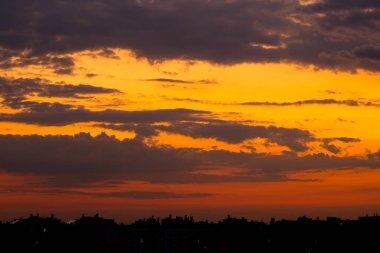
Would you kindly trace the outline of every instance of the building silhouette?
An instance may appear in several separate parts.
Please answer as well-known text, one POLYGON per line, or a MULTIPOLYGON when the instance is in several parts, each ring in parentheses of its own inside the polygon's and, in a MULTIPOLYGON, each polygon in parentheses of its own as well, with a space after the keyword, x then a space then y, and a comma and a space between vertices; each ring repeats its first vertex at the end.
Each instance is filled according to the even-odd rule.
POLYGON ((153 217, 138 220, 128 225, 116 223, 113 219, 102 218, 97 214, 93 216, 84 216, 66 223, 52 215, 48 217, 42 217, 37 214, 24 218, 18 218, 11 222, 0 222, 0 238, 1 252, 82 252, 101 253, 105 252, 158 253, 222 253, 261 252, 265 253, 280 252, 306 253, 329 252, 380 252, 380 216, 363 216, 355 220, 344 220, 337 217, 329 217, 324 220, 318 218, 314 219, 304 216, 294 220, 276 220, 272 218, 269 223, 248 220, 244 217, 236 218, 228 216, 215 224, 207 221, 195 221, 192 216, 159 218, 153 217))

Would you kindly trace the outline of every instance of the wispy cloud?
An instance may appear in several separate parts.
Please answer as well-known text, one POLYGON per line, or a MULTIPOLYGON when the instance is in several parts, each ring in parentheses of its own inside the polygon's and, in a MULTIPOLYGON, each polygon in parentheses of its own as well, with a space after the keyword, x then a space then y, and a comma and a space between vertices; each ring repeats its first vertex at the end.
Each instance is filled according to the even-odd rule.
POLYGON ((339 100, 331 98, 317 99, 310 99, 294 101, 277 102, 273 101, 258 101, 236 102, 225 102, 195 99, 196 98, 183 98, 167 97, 163 97, 163 99, 173 101, 194 103, 219 105, 234 106, 238 105, 243 106, 255 106, 282 107, 297 106, 320 105, 341 105, 355 107, 361 106, 374 107, 380 107, 380 104, 377 102, 368 101, 364 101, 361 99, 353 99, 339 100))
POLYGON ((213 121, 220 121, 212 118, 212 113, 208 111, 195 110, 179 108, 173 109, 144 110, 138 111, 109 110, 97 111, 93 111, 82 108, 78 109, 66 108, 59 110, 51 109, 48 105, 44 107, 44 109, 39 111, 23 112, 12 114, 0 114, 0 121, 5 122, 15 122, 45 126, 62 126, 76 123, 93 122, 124 123, 145 123, 164 122, 187 121, 204 121, 208 122, 213 121))
POLYGON ((215 84, 218 83, 214 80, 200 79, 202 80, 185 80, 177 79, 161 78, 158 78, 154 79, 143 79, 143 81, 151 82, 166 83, 183 84, 215 84))
POLYGON ((151 191, 127 191, 95 192, 65 189, 53 189, 45 188, 37 190, 32 188, 22 189, 24 190, 18 189, 6 190, 0 193, 6 194, 15 193, 28 193, 48 195, 63 195, 67 196, 74 195, 94 197, 103 198, 142 199, 166 199, 189 198, 203 198, 208 197, 214 194, 202 193, 177 193, 173 192, 151 191))
POLYGON ((54 103, 29 101, 28 96, 34 95, 38 97, 59 98, 68 98, 81 99, 88 98, 89 95, 118 93, 122 93, 119 90, 106 88, 84 84, 75 85, 71 84, 55 83, 51 83, 46 80, 38 79, 25 79, 21 78, 17 79, 11 79, 0 77, 0 97, 3 99, 2 104, 13 109, 24 109, 37 112, 46 111, 63 111, 74 108, 73 106, 56 102, 54 103))
POLYGON ((375 104, 363 103, 356 100, 347 100, 325 99, 310 99, 308 100, 303 100, 291 102, 270 102, 266 101, 262 102, 254 101, 240 103, 240 105, 255 106, 293 106, 312 105, 342 105, 353 106, 368 105, 375 106, 375 104))

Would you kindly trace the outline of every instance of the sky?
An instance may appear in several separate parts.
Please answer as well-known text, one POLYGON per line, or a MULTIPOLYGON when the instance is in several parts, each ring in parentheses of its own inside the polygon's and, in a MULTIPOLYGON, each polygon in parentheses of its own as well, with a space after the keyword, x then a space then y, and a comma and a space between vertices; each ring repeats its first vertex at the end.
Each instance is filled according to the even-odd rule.
POLYGON ((0 220, 8 220, 33 213, 48 215, 53 213, 66 220, 79 217, 83 213, 91 215, 97 213, 126 223, 142 217, 189 214, 198 219, 218 220, 228 215, 264 220, 274 217, 291 219, 302 215, 326 217, 337 216, 351 218, 380 211, 380 117, 380 2, 376 0, 130 0, 0 0, 0 220))

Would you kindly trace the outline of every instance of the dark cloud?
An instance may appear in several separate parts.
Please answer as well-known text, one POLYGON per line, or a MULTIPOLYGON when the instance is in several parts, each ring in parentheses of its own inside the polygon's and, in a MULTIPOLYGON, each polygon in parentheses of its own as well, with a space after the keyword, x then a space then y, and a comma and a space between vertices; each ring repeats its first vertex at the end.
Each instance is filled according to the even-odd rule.
MULTIPOLYGON (((234 144, 239 144, 245 141, 258 138, 263 138, 269 143, 273 143, 287 147, 293 152, 300 152, 308 150, 307 144, 315 141, 322 142, 321 146, 329 151, 334 150, 336 154, 338 148, 330 143, 338 141, 344 143, 351 143, 360 142, 361 140, 357 138, 339 137, 318 139, 313 134, 308 131, 295 128, 288 128, 272 126, 248 125, 236 122, 220 121, 222 122, 206 122, 202 123, 186 122, 173 122, 169 125, 147 124, 97 124, 94 126, 120 131, 130 131, 135 132, 137 136, 142 138, 157 136, 161 132, 172 133, 187 136, 194 138, 210 138, 227 143, 234 144)), ((255 147, 249 147, 251 150, 255 147)))
POLYGON ((13 109, 27 109, 31 111, 41 112, 42 111, 58 111, 63 112, 74 107, 58 103, 39 102, 29 101, 28 96, 50 97, 63 98, 85 98, 85 95, 103 94, 112 93, 117 93, 121 92, 115 89, 111 89, 89 85, 82 84, 78 85, 66 84, 52 84, 45 80, 39 79, 9 79, 0 77, 0 96, 3 100, 2 102, 4 105, 13 109))
POLYGON ((155 78, 157 79, 146 79, 143 81, 154 82, 170 83, 185 84, 215 84, 216 82, 216 81, 204 79, 200 80, 195 80, 189 81, 177 79, 159 78, 155 78))
MULTIPOLYGON (((376 55, 378 50, 379 41, 380 15, 380 7, 377 1, 370 0, 358 1, 352 0, 348 1, 326 0, 315 2, 317 3, 298 8, 299 11, 298 15, 302 21, 310 25, 315 35, 320 36, 319 45, 314 44, 314 49, 319 50, 318 58, 322 65, 332 67, 335 65, 340 65, 339 69, 349 69, 353 70, 360 68, 375 71, 379 71, 379 59, 376 55), (331 45, 330 49, 326 48, 331 45)), ((311 45, 316 37, 305 37, 304 45, 311 45)))
POLYGON ((344 122, 355 123, 355 121, 343 119, 341 118, 336 119, 340 122, 344 122))
POLYGON ((144 81, 152 82, 156 82, 173 83, 186 84, 190 84, 194 83, 192 81, 188 81, 176 79, 160 78, 156 78, 158 79, 145 79, 144 81))
POLYGON ((80 134, 73 137, 67 136, 1 136, 0 139, 2 150, 0 168, 7 171, 11 171, 15 173, 33 173, 37 175, 54 176, 54 183, 58 185, 74 185, 106 179, 116 180, 128 178, 130 179, 149 178, 159 180, 171 174, 170 171, 175 175, 184 171, 189 171, 194 162, 185 158, 181 153, 171 149, 159 148, 151 148, 140 142, 135 140, 128 140, 120 141, 104 134, 94 138, 86 134, 80 134), (12 144, 6 148, 7 144, 12 144))
MULTIPOLYGON (((355 48, 353 52, 354 52, 355 56, 372 60, 380 60, 380 45, 376 46, 372 45, 365 45, 363 46, 362 46, 355 48)), ((380 16, 379 14, 379 18, 380 20, 380 16)))
POLYGON ((146 124, 142 123, 136 124, 114 124, 105 123, 101 124, 96 124, 93 126, 106 129, 110 129, 120 131, 127 131, 134 132, 138 138, 142 138, 143 139, 147 137, 149 138, 155 136, 159 135, 160 131, 161 130, 165 129, 165 126, 159 125, 146 124))
MULTIPOLYGON (((47 177, 48 181, 39 183, 40 188, 84 186, 94 182, 118 180, 141 180, 155 183, 232 182, 275 181, 294 180, 288 177, 288 173, 313 170, 358 168, 380 168, 380 156, 378 152, 371 154, 366 158, 352 157, 354 156, 339 157, 322 154, 299 156, 292 152, 281 155, 277 155, 237 152, 238 153, 220 150, 207 151, 196 149, 175 148, 167 146, 156 146, 148 145, 137 139, 118 140, 113 137, 102 134, 96 137, 92 137, 87 134, 82 133, 74 136, 28 136, 0 135, 0 166, 1 170, 11 173, 23 175, 34 175, 47 177), (208 169, 222 170, 226 168, 235 168, 240 171, 231 174, 223 175, 215 175, 207 173, 208 169)), ((125 193, 129 198, 133 195, 143 197, 143 193, 125 193)), ((122 193, 112 194, 121 197, 122 193)))
POLYGON ((343 94, 341 92, 334 90, 324 90, 323 92, 327 94, 334 94, 332 95, 339 94, 343 94))
POLYGON ((178 123, 167 126, 160 127, 159 129, 169 132, 197 138, 213 138, 220 141, 235 144, 251 139, 260 138, 265 138, 270 142, 289 147, 291 150, 298 151, 303 151, 307 150, 306 144, 315 139, 310 132, 297 129, 285 128, 273 126, 266 127, 264 126, 253 126, 236 123, 222 122, 224 123, 209 123, 205 124, 191 123, 178 123))
MULTIPOLYGON (((342 137, 318 139, 308 131, 294 128, 287 128, 272 126, 254 126, 231 122, 205 123, 183 122, 177 122, 169 125, 135 124, 98 124, 94 126, 121 131, 134 131, 139 138, 158 136, 161 131, 188 136, 194 138, 210 138, 232 144, 239 144, 245 141, 258 138, 263 138, 269 143, 273 143, 287 147, 293 152, 300 152, 308 150, 308 143, 316 141, 322 142, 321 147, 333 153, 339 153, 341 150, 335 145, 330 143, 337 141, 344 143, 349 143, 360 142, 360 139, 354 138, 342 137)), ((254 150, 254 147, 245 146, 248 148, 254 150)))
POLYGON ((322 142, 321 147, 327 150, 332 153, 337 154, 341 152, 342 150, 341 148, 336 145, 330 143, 338 141, 344 143, 353 143, 360 142, 361 140, 357 138, 340 137, 336 137, 334 138, 326 138, 322 139, 322 142))
POLYGON ((107 48, 103 48, 98 54, 99 56, 107 58, 119 59, 119 58, 116 53, 112 50, 107 48))
POLYGON ((361 1, 353 0, 348 0, 344 1, 336 0, 324 0, 322 1, 317 1, 313 4, 308 7, 312 9, 320 11, 337 11, 354 10, 363 9, 376 8, 380 8, 380 3, 376 0, 359 0, 361 1))
POLYGON ((49 55, 32 56, 26 57, 24 52, 17 51, 11 52, 7 51, 3 48, 0 48, 0 68, 7 69, 15 67, 25 67, 30 65, 34 65, 46 67, 53 69, 56 74, 65 75, 73 75, 75 66, 74 59, 68 56, 61 56, 57 55, 53 56, 48 54, 49 55))
POLYGON ((316 105, 314 104, 321 105, 343 105, 352 106, 367 105, 366 103, 362 103, 358 101, 354 100, 345 100, 325 99, 312 99, 308 100, 304 100, 292 102, 270 102, 266 101, 262 102, 254 101, 240 103, 240 105, 257 106, 293 106, 312 105, 316 105))
MULTIPOLYGON (((7 122, 15 122, 47 126, 62 126, 76 123, 99 122, 96 126, 115 130, 136 132, 137 137, 142 138, 156 136, 162 131, 197 138, 211 138, 228 143, 237 144, 251 139, 262 138, 268 142, 287 147, 291 150, 297 152, 306 151, 308 143, 317 140, 310 132, 294 128, 287 128, 272 126, 255 126, 215 119, 212 112, 186 109, 169 109, 137 111, 108 110, 98 111, 91 111, 84 108, 74 108, 73 106, 56 103, 42 103, 25 100, 27 95, 33 94, 43 97, 58 97, 81 98, 85 94, 110 93, 118 92, 117 90, 101 88, 88 85, 44 84, 38 79, 20 79, 10 80, 2 78, 0 84, 4 104, 15 109, 23 108, 28 110, 17 113, 0 115, 0 121, 7 122), (169 125, 162 125, 152 124, 161 122, 170 123, 169 125)), ((327 104, 340 102, 331 99, 327 100, 306 100, 301 102, 274 104, 283 106, 319 103, 327 104)), ((339 139, 327 140, 323 141, 327 146, 333 141, 339 139)), ((354 101, 348 100, 344 104, 354 105, 354 101)), ((264 102, 267 106, 270 102, 264 102)), ((331 146, 325 147, 331 150, 331 146)), ((249 102, 250 105, 255 102, 249 102)))
POLYGON ((380 8, 376 1, 348 1, 326 0, 307 5, 301 5, 295 0, 278 1, 274 0, 237 0, 233 1, 217 0, 166 0, 162 1, 128 0, 114 0, 84 1, 64 0, 60 1, 42 0, 34 1, 22 0, 0 2, 0 64, 3 68, 33 64, 50 66, 60 73, 71 73, 74 63, 67 54, 84 50, 101 51, 105 57, 115 56, 111 48, 131 49, 137 57, 146 57, 152 61, 160 61, 170 59, 203 60, 219 64, 232 64, 246 62, 288 62, 300 64, 312 64, 320 68, 328 68, 338 70, 355 70, 360 68, 378 72, 380 67, 377 49, 380 41, 379 30, 379 18, 380 8), (372 47, 371 51, 363 47, 372 47))
MULTIPOLYGON (((308 144, 311 142, 322 142, 321 147, 335 154, 343 151, 332 142, 351 143, 361 142, 359 138, 340 137, 317 139, 311 132, 295 128, 287 128, 272 126, 245 125, 241 123, 224 121, 224 122, 205 123, 183 122, 173 122, 169 125, 145 124, 97 124, 94 126, 120 131, 130 131, 136 133, 136 138, 148 138, 156 136, 163 131, 169 133, 187 136, 194 138, 212 138, 226 143, 235 144, 239 144, 245 141, 258 138, 263 138, 269 143, 274 143, 278 145, 288 147, 293 152, 300 152, 308 150, 308 144)), ((244 146, 249 149, 256 150, 254 146, 244 146)))
POLYGON ((98 76, 98 74, 91 73, 87 73, 86 76, 87 77, 91 78, 94 77, 98 76))
POLYGON ((322 139, 327 142, 338 141, 346 143, 351 143, 360 142, 361 140, 357 138, 340 137, 337 137, 333 138, 328 138, 322 139))
MULTIPOLYGON (((196 99, 188 98, 179 98, 169 97, 163 96, 162 98, 166 100, 184 102, 195 103, 208 104, 225 105, 234 106, 232 105, 255 106, 269 106, 280 107, 293 106, 316 105, 342 105, 355 107, 360 106, 379 107, 380 105, 376 102, 356 100, 355 99, 339 100, 330 98, 324 99, 312 99, 295 101, 283 102, 261 101, 252 101, 237 103, 229 103, 212 101, 196 99)), ((341 94, 334 91, 325 91, 326 93, 333 94, 341 94)))
POLYGON ((0 114, 0 121, 11 122, 16 122, 30 124, 49 126, 60 126, 84 122, 97 122, 120 123, 145 123, 164 122, 187 121, 219 121, 211 118, 212 112, 177 108, 179 109, 162 109, 156 110, 134 111, 111 110, 95 111, 91 111, 83 108, 62 110, 50 110, 45 108, 45 110, 28 112, 23 112, 12 114, 0 114))
POLYGON ((264 126, 252 126, 239 123, 230 122, 208 123, 178 122, 167 125, 135 124, 125 124, 121 125, 107 124, 99 124, 95 126, 122 131, 134 131, 137 135, 145 137, 150 137, 158 135, 160 131, 187 136, 194 138, 212 138, 224 142, 234 144, 238 144, 250 139, 263 138, 272 143, 287 147, 294 151, 303 151, 307 150, 307 143, 316 140, 310 132, 293 128, 285 128, 273 126, 266 127, 264 126))
POLYGON ((214 101, 204 100, 192 98, 186 98, 174 97, 162 96, 161 95, 162 99, 169 101, 185 102, 194 103, 208 104, 219 105, 234 105, 236 104, 230 103, 218 102, 214 101))
POLYGON ((182 194, 171 192, 146 191, 126 191, 104 192, 93 192, 63 189, 47 189, 37 190, 28 188, 22 190, 18 189, 12 190, 7 190, 2 193, 35 193, 39 194, 62 195, 77 195, 94 197, 107 198, 118 198, 141 199, 161 199, 184 198, 202 198, 212 196, 212 194, 202 193, 186 193, 182 194))
POLYGON ((334 154, 337 154, 341 152, 342 151, 341 148, 340 148, 337 146, 333 144, 325 143, 324 142, 321 146, 321 147, 334 154))
POLYGON ((118 192, 104 193, 99 196, 104 197, 114 197, 123 198, 144 199, 148 199, 179 198, 200 198, 212 196, 212 194, 203 193, 199 193, 181 194, 170 192, 159 192, 137 191, 129 191, 127 192, 118 192))

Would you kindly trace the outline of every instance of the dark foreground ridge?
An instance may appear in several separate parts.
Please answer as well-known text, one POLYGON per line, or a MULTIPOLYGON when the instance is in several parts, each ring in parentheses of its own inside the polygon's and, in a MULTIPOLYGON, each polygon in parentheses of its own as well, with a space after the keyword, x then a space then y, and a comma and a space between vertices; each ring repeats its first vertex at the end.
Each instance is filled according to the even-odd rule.
POLYGON ((169 217, 161 220, 153 217, 148 219, 139 220, 129 225, 117 224, 114 220, 102 218, 97 215, 90 217, 83 216, 78 219, 65 223, 53 216, 45 217, 30 215, 30 217, 17 219, 12 222, 0 223, 0 252, 49 252, 53 253, 66 252, 81 252, 86 253, 108 252, 142 253, 146 252, 159 253, 187 253, 210 252, 215 253, 266 252, 301 252, 305 253, 324 252, 380 252, 380 215, 360 217, 356 220, 343 220, 339 218, 328 218, 324 220, 301 217, 294 221, 285 220, 277 221, 272 218, 269 224, 263 222, 249 221, 244 218, 233 218, 229 217, 217 223, 210 223, 206 221, 194 221, 192 217, 169 217))

